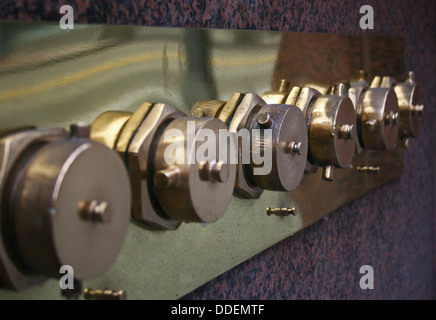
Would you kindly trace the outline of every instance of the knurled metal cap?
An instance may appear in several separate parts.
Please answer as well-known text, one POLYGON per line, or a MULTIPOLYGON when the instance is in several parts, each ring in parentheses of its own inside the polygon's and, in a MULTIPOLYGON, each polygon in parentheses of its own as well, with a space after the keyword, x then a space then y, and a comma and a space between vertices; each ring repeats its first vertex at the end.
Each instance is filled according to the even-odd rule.
POLYGON ((267 190, 284 191, 290 191, 296 188, 300 182, 303 176, 306 164, 308 148, 308 139, 306 121, 302 111, 298 107, 279 104, 275 104, 262 107, 257 115, 257 119, 262 117, 270 119, 271 125, 264 129, 257 121, 253 122, 251 138, 256 139, 253 144, 251 165, 253 170, 252 174, 257 186, 267 190), (269 172, 265 173, 267 162, 270 160, 266 157, 271 157, 270 167, 269 172), (263 153, 263 158, 262 162, 258 160, 254 159, 254 154, 258 156, 263 153), (271 130, 270 135, 266 139, 265 130, 271 130), (258 130, 258 134, 254 134, 254 130, 258 130))

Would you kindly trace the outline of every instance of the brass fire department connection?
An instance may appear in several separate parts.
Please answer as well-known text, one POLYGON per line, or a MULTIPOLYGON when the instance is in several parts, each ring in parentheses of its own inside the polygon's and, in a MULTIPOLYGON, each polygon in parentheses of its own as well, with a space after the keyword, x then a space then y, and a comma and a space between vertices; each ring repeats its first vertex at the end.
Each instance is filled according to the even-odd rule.
MULTIPOLYGON (((382 150, 393 150, 397 143, 398 135, 399 110, 397 96, 395 92, 391 87, 380 87, 380 79, 377 77, 372 81, 371 86, 364 80, 360 80, 352 84, 348 91, 349 96, 353 102, 357 114, 358 140, 358 153, 363 149, 382 150)), ((389 81, 389 78, 385 77, 383 82, 389 81)))
POLYGON ((60 267, 66 265, 71 266, 74 272, 74 278, 80 281, 101 276, 115 260, 123 244, 129 222, 130 190, 126 169, 116 153, 108 148, 89 139, 89 126, 78 124, 71 127, 71 134, 63 129, 35 129, 9 130, 3 131, 0 138, 0 282, 7 287, 20 290, 51 277, 59 279, 60 267))
POLYGON ((376 77, 374 80, 374 85, 379 85, 380 87, 391 88, 395 91, 398 100, 399 112, 399 116, 397 122, 399 122, 398 135, 402 146, 407 148, 410 147, 411 139, 417 137, 420 132, 422 124, 424 109, 421 85, 416 80, 414 71, 409 71, 404 82, 396 83, 394 79, 387 77, 376 77))
POLYGON ((302 112, 297 107, 280 104, 268 104, 260 97, 255 94, 236 93, 227 101, 201 101, 195 104, 191 110, 190 115, 197 117, 209 116, 218 118, 228 125, 229 131, 237 135, 248 131, 250 139, 255 142, 250 144, 250 152, 252 156, 249 163, 244 163, 243 154, 244 147, 243 139, 238 141, 238 155, 239 155, 235 188, 235 194, 243 197, 255 199, 259 198, 263 190, 282 191, 290 191, 296 188, 302 179, 307 156, 308 140, 304 117, 302 112), (271 170, 265 174, 260 174, 256 171, 260 166, 253 159, 254 154, 263 153, 270 151, 272 162, 271 170), (271 137, 266 139, 266 130, 270 130, 271 137), (261 136, 254 134, 257 129, 261 136))
POLYGON ((133 218, 147 228, 176 230, 183 221, 202 222, 211 223, 217 221, 224 213, 230 202, 235 181, 236 165, 229 162, 230 152, 228 148, 225 159, 219 159, 219 130, 227 128, 224 123, 214 118, 196 118, 188 117, 171 105, 158 103, 154 104, 145 102, 133 113, 114 111, 105 112, 96 118, 91 127, 91 138, 117 151, 125 162, 128 169, 132 188, 133 218), (203 142, 202 135, 206 129, 214 133, 216 150, 215 156, 211 156, 205 161, 196 157, 198 151, 203 142), (165 153, 176 143, 182 148, 174 151, 176 155, 175 163, 169 163, 165 153), (180 135, 174 136, 174 132, 180 135))
MULTIPOLYGON (((297 187, 305 172, 313 172, 323 166, 323 180, 334 180, 334 168, 347 168, 355 155, 368 150, 391 150, 410 145, 410 140, 419 134, 424 109, 420 87, 411 71, 405 82, 397 83, 390 77, 375 77, 370 86, 364 77, 347 85, 338 83, 322 93, 310 87, 290 87, 290 83, 283 79, 278 90, 267 92, 262 95, 236 93, 227 101, 201 101, 194 105, 188 117, 170 104, 144 102, 135 112, 109 111, 98 116, 91 126, 80 124, 71 126, 70 133, 63 129, 42 129, 26 128, 0 131, 0 283, 18 291, 49 277, 59 277, 59 267, 65 265, 73 266, 76 280, 86 280, 103 274, 115 260, 123 244, 132 208, 134 221, 154 230, 175 230, 184 221, 212 223, 220 219, 226 210, 233 194, 254 199, 259 198, 264 190, 291 191, 297 187), (224 159, 220 153, 220 129, 236 137, 237 163, 231 162, 232 144, 227 144, 224 159), (202 148, 205 130, 213 133, 215 150, 205 159, 198 160, 197 154, 202 148), (257 162, 255 156, 271 153, 271 168, 262 174, 255 174, 265 163, 257 162), (248 158, 244 153, 248 141, 248 158)), ((267 215, 296 215, 295 208, 277 208, 267 208, 267 215)), ((365 164, 356 168, 360 172, 379 173, 380 167, 365 164)))
POLYGON ((306 169, 307 172, 315 172, 319 166, 323 167, 323 179, 329 181, 334 180, 334 169, 348 167, 351 163, 356 143, 356 116, 352 102, 346 95, 346 86, 341 83, 334 87, 333 94, 322 95, 319 91, 309 87, 294 87, 290 90, 290 82, 286 80, 282 80, 278 91, 265 92, 262 97, 267 103, 279 103, 300 108, 304 115, 306 120, 309 144, 309 148, 306 169))

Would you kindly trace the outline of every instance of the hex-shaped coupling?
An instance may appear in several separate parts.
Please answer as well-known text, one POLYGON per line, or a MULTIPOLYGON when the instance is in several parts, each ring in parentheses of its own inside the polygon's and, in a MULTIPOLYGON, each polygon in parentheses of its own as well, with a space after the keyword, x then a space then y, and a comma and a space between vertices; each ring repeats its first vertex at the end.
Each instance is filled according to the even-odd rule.
POLYGON ((155 152, 158 139, 169 123, 176 119, 185 116, 179 110, 172 106, 167 104, 150 104, 144 103, 132 116, 123 128, 116 148, 120 153, 124 150, 130 178, 132 192, 133 212, 133 216, 135 220, 151 228, 173 230, 178 228, 182 221, 171 218, 165 213, 156 197, 154 182, 154 176, 155 172, 154 163, 155 152))
MULTIPOLYGON (((225 103, 214 101, 197 103, 192 109, 191 114, 210 112, 209 106, 215 106, 212 114, 229 124, 229 131, 237 141, 238 149, 238 161, 235 188, 235 195, 253 199, 258 199, 264 190, 291 191, 299 184, 304 172, 307 156, 308 145, 307 130, 303 113, 298 107, 281 104, 267 105, 262 98, 254 94, 246 94, 236 93, 225 103)), ((287 95, 285 87, 286 83, 282 83, 281 90, 278 95, 271 93, 276 101, 283 100, 287 95)))

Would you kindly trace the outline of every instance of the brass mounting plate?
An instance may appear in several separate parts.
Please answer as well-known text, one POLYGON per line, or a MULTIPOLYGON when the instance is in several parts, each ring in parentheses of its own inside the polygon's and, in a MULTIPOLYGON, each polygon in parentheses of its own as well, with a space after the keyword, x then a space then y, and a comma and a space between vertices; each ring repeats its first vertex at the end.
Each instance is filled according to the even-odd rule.
MULTIPOLYGON (((196 101, 209 99, 228 100, 235 91, 261 93, 276 89, 281 78, 286 78, 294 85, 324 86, 355 77, 360 69, 365 69, 371 77, 377 74, 390 75, 400 80, 404 71, 404 43, 401 38, 391 37, 296 33, 257 31, 170 28, 105 25, 75 25, 75 30, 61 30, 57 24, 12 22, 1 21, 0 26, 0 130, 14 126, 35 125, 39 127, 66 126, 76 121, 92 122, 97 115, 108 110, 134 111, 145 100, 172 104, 187 114, 196 101)), ((131 223, 124 246, 118 260, 103 277, 84 283, 84 287, 125 289, 130 299, 176 299, 247 259, 315 222, 374 188, 401 175, 403 170, 403 157, 401 149, 390 152, 366 152, 353 160, 353 168, 336 170, 334 182, 321 181, 321 169, 315 174, 306 174, 297 190, 289 193, 266 192, 257 200, 245 200, 234 197, 223 218, 216 223, 208 225, 185 223, 176 231, 151 232, 131 223), (266 207, 296 207, 296 216, 290 215, 285 217, 267 216, 266 207), (379 167, 379 173, 359 172, 356 167, 379 167)), ((0 299, 60 299, 59 281, 50 280, 42 284, 19 293, 0 288, 0 299)))

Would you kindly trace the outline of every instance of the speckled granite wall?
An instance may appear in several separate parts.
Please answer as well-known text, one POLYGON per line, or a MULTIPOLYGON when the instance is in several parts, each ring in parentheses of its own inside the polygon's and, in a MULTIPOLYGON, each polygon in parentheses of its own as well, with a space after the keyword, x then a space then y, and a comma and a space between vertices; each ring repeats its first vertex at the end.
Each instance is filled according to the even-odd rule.
POLYGON ((231 28, 362 34, 366 32, 359 28, 359 7, 364 4, 372 4, 375 14, 375 29, 370 34, 405 36, 406 44, 405 67, 416 71, 418 79, 422 82, 426 109, 422 133, 405 156, 406 169, 402 177, 366 195, 303 231, 248 260, 184 297, 188 299, 425 299, 436 298, 435 191, 435 162, 434 131, 436 96, 435 88, 436 52, 436 2, 429 0, 401 1, 397 0, 381 1, 258 1, 251 0, 229 1, 131 1, 127 3, 120 1, 85 0, 77 1, 15 1, 8 0, 0 2, 0 19, 39 20, 59 20, 58 8, 64 4, 71 4, 75 10, 75 21, 85 23, 109 23, 189 27, 231 28), (365 264, 373 265, 375 274, 375 289, 366 291, 359 288, 359 267, 365 264))

